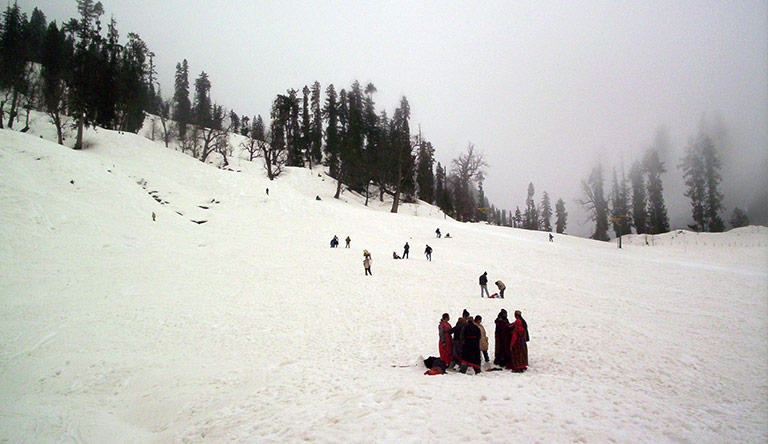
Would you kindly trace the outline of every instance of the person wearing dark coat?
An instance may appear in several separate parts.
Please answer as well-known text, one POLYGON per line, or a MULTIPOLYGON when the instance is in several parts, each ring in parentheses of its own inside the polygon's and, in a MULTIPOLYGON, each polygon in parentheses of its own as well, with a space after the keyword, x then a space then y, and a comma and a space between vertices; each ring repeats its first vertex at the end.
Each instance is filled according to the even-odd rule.
POLYGON ((504 367, 509 359, 510 349, 510 334, 508 316, 506 310, 501 309, 495 321, 495 355, 494 364, 501 367, 504 367))
POLYGON ((481 372, 481 356, 479 343, 481 335, 481 331, 477 325, 475 325, 473 317, 469 316, 467 320, 467 324, 462 331, 461 335, 463 344, 462 348, 460 372, 465 374, 468 366, 471 366, 474 370, 476 374, 481 372))
POLYGON ((479 284, 481 288, 481 299, 483 296, 483 292, 488 297, 490 297, 487 287, 488 278, 487 277, 487 272, 486 270, 479 278, 479 284))
POLYGON ((454 327, 449 330, 449 333, 453 335, 452 348, 452 362, 449 367, 451 367, 455 364, 461 362, 461 357, 463 346, 461 334, 464 328, 467 324, 466 317, 459 317, 454 327))
POLYGON ((516 309, 515 314, 515 321, 509 325, 510 336, 511 335, 509 348, 510 350, 510 357, 505 367, 515 372, 522 372, 526 371, 528 364, 527 339, 528 339, 527 324, 521 315, 520 311, 516 309))
POLYGON ((402 256, 403 259, 407 259, 408 258, 410 246, 409 246, 408 242, 406 242, 403 248, 404 248, 404 252, 402 256))
POLYGON ((426 257, 428 261, 431 261, 432 248, 428 245, 426 245, 425 252, 426 257))

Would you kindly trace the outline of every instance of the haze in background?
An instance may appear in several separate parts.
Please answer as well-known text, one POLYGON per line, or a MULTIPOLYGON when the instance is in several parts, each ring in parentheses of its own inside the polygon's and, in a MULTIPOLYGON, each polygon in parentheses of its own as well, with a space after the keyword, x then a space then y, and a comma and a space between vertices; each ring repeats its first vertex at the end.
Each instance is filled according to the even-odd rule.
MULTIPOLYGON (((480 8, 453 1, 391 2, 178 1, 102 0, 106 13, 103 24, 114 14, 123 40, 129 31, 138 33, 154 53, 164 96, 172 95, 174 65, 186 57, 190 63, 190 82, 203 70, 211 76, 213 100, 241 114, 267 116, 275 95, 316 81, 346 88, 355 80, 375 83, 377 108, 393 111, 401 95, 407 95, 412 109, 411 129, 422 133, 435 146, 437 160, 447 165, 472 141, 490 163, 484 189, 492 204, 504 209, 523 208, 529 181, 535 183, 537 203, 546 190, 554 201, 563 197, 569 212, 568 234, 590 235, 593 225, 574 201, 580 196, 580 182, 598 160, 604 164, 608 192, 613 167, 630 166, 649 146, 659 147, 668 172, 662 176, 672 228, 680 228, 690 222, 690 204, 683 194, 681 172, 676 166, 689 139, 704 128, 714 140, 723 159, 724 219, 728 220, 735 205, 747 209, 753 223, 768 224, 768 7, 764 1, 720 2, 699 1, 595 2, 484 2, 480 8)), ((20 1, 19 6, 29 14, 36 5, 52 20, 62 21, 77 16, 75 0, 20 1)))

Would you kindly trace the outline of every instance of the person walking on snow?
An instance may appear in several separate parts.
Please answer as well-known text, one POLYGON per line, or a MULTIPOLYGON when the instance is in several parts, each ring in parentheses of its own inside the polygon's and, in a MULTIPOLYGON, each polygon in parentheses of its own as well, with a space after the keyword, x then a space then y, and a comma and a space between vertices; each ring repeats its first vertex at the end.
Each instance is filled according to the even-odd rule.
POLYGON ((363 263, 365 270, 365 275, 372 275, 371 268, 371 259, 370 255, 366 255, 368 256, 364 256, 364 260, 363 263))
POLYGON ((453 341, 450 332, 451 328, 452 328, 449 322, 450 318, 449 313, 444 313, 438 327, 439 337, 439 357, 444 362, 447 368, 452 362, 452 353, 453 341))
POLYGON ((346 244, 345 248, 350 248, 350 246, 351 240, 349 236, 347 236, 345 240, 346 244))
POLYGON ((408 258, 410 246, 409 246, 408 242, 406 242, 403 248, 404 248, 403 259, 407 259, 408 258))
POLYGON ((495 284, 499 290, 499 297, 503 299, 504 297, 504 292, 506 287, 504 283, 502 281, 498 280, 495 283, 495 284))
POLYGON ((487 336, 486 331, 482 323, 482 316, 478 315, 474 319, 474 323, 479 329, 481 334, 479 344, 479 348, 483 355, 485 362, 488 363, 489 361, 488 348, 489 350, 489 341, 487 336))
POLYGON ((436 233, 436 237, 439 238, 441 237, 441 233, 439 228, 437 228, 435 232, 436 233))
POLYGON ((487 287, 487 280, 488 282, 487 276, 487 272, 486 270, 479 278, 479 284, 481 288, 481 299, 483 296, 483 291, 487 297, 490 297, 487 287))
POLYGON ((431 261, 431 257, 432 249, 429 245, 426 245, 425 254, 428 261, 431 261))

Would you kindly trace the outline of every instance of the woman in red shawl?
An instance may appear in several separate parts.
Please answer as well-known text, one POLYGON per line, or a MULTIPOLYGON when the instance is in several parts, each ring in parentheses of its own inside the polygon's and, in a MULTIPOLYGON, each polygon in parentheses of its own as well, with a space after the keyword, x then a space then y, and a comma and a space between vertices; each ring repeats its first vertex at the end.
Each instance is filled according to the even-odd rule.
POLYGON ((528 337, 527 328, 527 324, 521 315, 521 311, 517 310, 514 312, 515 320, 509 327, 511 335, 510 346, 510 355, 507 363, 506 368, 516 372, 523 372, 527 369, 528 363, 527 341, 528 337))
POLYGON ((446 366, 450 365, 452 361, 452 338, 450 333, 451 327, 449 320, 450 318, 448 313, 443 313, 441 321, 438 327, 439 333, 439 356, 446 366))

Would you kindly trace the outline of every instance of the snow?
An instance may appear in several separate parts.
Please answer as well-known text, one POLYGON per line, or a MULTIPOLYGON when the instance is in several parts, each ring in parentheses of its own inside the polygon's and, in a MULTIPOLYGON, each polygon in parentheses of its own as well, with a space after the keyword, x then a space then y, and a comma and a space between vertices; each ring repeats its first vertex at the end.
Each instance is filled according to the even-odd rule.
POLYGON ((404 205, 399 215, 388 212, 391 202, 364 204, 364 198, 349 192, 334 200, 335 182, 317 170, 290 168, 276 181, 266 179, 261 163, 230 159, 232 171, 222 170, 140 136, 97 129, 87 131, 88 150, 74 151, 51 142, 55 133, 40 115, 29 134, 0 130, 0 442, 156 443, 309 442, 325 443, 520 442, 611 442, 696 443, 767 442, 768 434, 768 228, 749 227, 720 234, 671 233, 654 237, 652 246, 639 237, 624 237, 624 247, 557 234, 551 244, 546 233, 451 221, 427 203, 404 205), (437 354, 437 324, 444 311, 455 320, 464 308, 483 316, 493 352, 493 321, 500 308, 522 310, 531 330, 529 371, 424 376, 423 358, 437 354), (507 284, 507 299, 480 299, 477 278, 484 271, 507 284), (373 276, 363 276, 362 249, 373 253, 373 276), (412 245, 409 260, 391 260, 407 240, 412 245), (426 244, 434 248, 432 263, 422 255, 426 244), (343 241, 339 249, 328 248, 334 234, 343 241), (434 239, 436 226, 453 238, 434 239), (348 234, 353 248, 342 248, 348 234))

